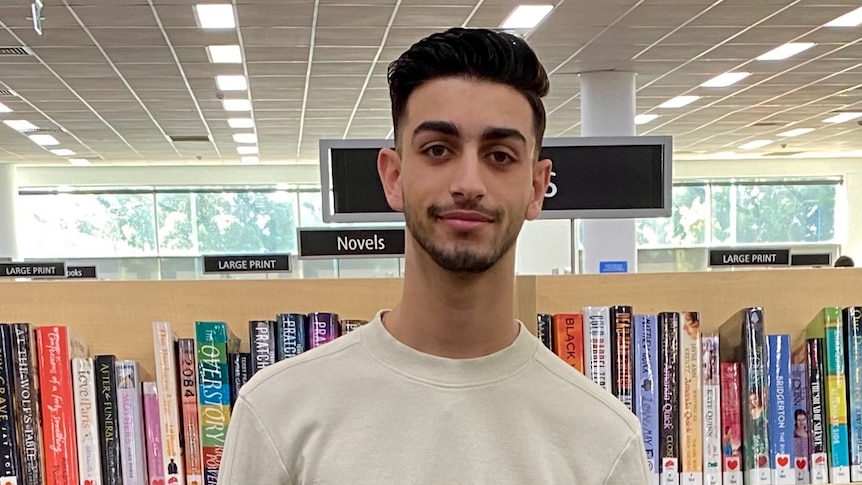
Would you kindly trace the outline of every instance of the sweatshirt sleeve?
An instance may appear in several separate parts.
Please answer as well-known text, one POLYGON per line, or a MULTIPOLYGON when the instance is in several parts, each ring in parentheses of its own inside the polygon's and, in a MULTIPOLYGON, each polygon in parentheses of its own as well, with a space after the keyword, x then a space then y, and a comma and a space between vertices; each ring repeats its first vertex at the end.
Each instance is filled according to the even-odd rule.
POLYGON ((247 400, 240 395, 235 404, 228 427, 218 478, 218 485, 240 485, 255 484, 294 485, 281 456, 266 428, 247 400))
POLYGON ((645 447, 640 431, 637 431, 629 440, 626 446, 619 455, 603 485, 645 485, 650 484, 650 477, 649 466, 646 457, 645 447))

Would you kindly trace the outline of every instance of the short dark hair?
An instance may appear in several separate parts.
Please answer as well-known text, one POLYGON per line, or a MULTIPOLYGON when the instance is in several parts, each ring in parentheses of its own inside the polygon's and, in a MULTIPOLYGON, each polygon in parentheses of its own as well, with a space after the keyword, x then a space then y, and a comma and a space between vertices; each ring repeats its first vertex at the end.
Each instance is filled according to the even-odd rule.
POLYGON ((465 77, 505 84, 515 89, 525 96, 533 111, 537 156, 541 147, 546 124, 546 112, 542 100, 549 92, 550 86, 548 75, 536 54, 524 39, 508 33, 484 29, 452 28, 443 32, 433 34, 415 43, 388 67, 388 79, 395 139, 398 147, 398 131, 400 122, 405 112, 408 99, 413 90, 425 82, 442 77, 465 77))
POLYGON ((836 259, 833 267, 854 267, 854 261, 850 256, 843 255, 836 259))

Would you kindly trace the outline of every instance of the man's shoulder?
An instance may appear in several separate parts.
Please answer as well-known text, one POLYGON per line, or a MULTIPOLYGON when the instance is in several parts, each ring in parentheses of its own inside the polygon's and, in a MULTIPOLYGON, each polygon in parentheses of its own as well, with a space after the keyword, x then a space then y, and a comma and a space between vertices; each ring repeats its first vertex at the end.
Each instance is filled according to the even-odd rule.
POLYGON ((318 379, 329 380, 344 370, 341 360, 350 359, 359 350, 361 327, 323 345, 306 351, 294 357, 280 361, 257 371, 247 383, 243 385, 240 392, 245 399, 254 401, 258 397, 269 396, 276 390, 282 389, 288 393, 292 388, 304 386, 304 381, 311 379, 318 379))
POLYGON ((615 396, 594 382, 588 377, 572 367, 556 355, 545 349, 540 349, 536 356, 537 362, 550 377, 558 384, 552 394, 554 400, 566 406, 571 412, 570 418, 580 420, 588 416, 587 421, 597 426, 611 426, 620 431, 640 432, 640 423, 635 414, 621 401, 615 396))

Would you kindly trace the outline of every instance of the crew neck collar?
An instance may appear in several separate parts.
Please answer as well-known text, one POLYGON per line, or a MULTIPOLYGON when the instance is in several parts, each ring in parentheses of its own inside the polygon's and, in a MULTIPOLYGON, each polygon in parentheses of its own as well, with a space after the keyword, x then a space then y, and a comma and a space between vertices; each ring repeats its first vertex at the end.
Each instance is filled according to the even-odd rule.
POLYGON ((519 334, 509 346, 494 353, 482 357, 461 359, 441 357, 419 351, 397 340, 385 327, 382 322, 382 316, 390 310, 380 310, 370 322, 360 328, 360 334, 363 345, 378 360, 395 371, 414 379, 428 383, 448 387, 466 387, 485 384, 506 378, 523 368, 534 358, 539 342, 528 330, 523 323, 519 321, 519 334))

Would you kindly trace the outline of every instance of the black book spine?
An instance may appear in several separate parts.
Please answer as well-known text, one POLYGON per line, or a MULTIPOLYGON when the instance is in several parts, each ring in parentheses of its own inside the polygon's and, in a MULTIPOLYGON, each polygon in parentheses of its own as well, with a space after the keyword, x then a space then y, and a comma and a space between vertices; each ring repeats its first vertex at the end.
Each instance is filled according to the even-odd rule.
POLYGON ((629 410, 634 411, 633 402, 632 376, 633 372, 632 359, 632 306, 613 306, 610 310, 612 327, 611 334, 613 343, 612 350, 612 374, 614 394, 627 406, 629 410))
POLYGON ((262 320, 249 322, 250 343, 252 360, 252 374, 253 374, 276 362, 276 325, 275 321, 262 320))
POLYGON ((675 312, 663 312, 658 315, 659 327, 659 357, 661 400, 661 425, 660 430, 661 456, 662 460, 661 469, 674 473, 679 473, 680 443, 679 388, 679 342, 680 320, 679 314, 675 312))
POLYGON ((308 318, 307 314, 290 313, 278 315, 279 352, 280 360, 286 359, 297 356, 308 349, 308 318))
POLYGON ((811 338, 806 341, 808 357, 807 357, 809 381, 809 404, 811 429, 809 435, 809 449, 811 454, 828 453, 828 446, 825 438, 826 428, 825 401, 824 396, 825 384, 824 349, 823 338, 811 338))
POLYGON ((25 323, 12 324, 14 337, 12 341, 15 397, 15 406, 17 417, 19 452, 21 467, 21 485, 41 485, 43 481, 42 472, 42 447, 38 384, 35 355, 33 351, 33 337, 31 325, 25 323))
POLYGON ((250 370, 251 362, 250 353, 242 352, 238 353, 228 353, 229 365, 229 374, 231 382, 230 391, 230 406, 232 410, 241 389, 248 380, 251 374, 250 370))
POLYGON ((543 313, 541 314, 537 314, 537 336, 544 346, 553 351, 554 348, 552 319, 552 315, 543 313))
POLYGON ((18 442, 16 425, 18 414, 15 409, 15 397, 13 363, 15 359, 12 348, 12 327, 8 324, 0 324, 0 477, 4 478, 4 485, 8 480, 15 479, 11 483, 17 482, 20 472, 18 442))
POLYGON ((112 355, 98 355, 94 357, 95 373, 97 380, 97 402, 100 438, 102 476, 104 485, 123 485, 120 438, 118 432, 117 393, 116 377, 114 372, 116 357, 112 355))

